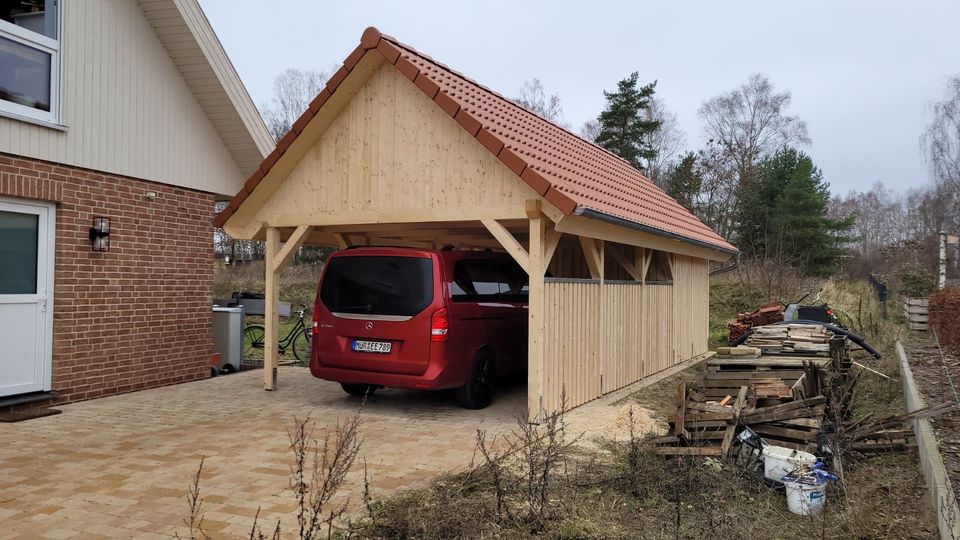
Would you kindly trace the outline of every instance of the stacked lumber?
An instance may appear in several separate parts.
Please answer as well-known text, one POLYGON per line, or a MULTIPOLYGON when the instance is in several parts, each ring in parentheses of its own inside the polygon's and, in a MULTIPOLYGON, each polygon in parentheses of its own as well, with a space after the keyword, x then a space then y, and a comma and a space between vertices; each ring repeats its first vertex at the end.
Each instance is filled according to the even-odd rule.
MULTIPOLYGON (((781 384, 772 379, 779 379, 785 387, 792 390, 803 374, 805 363, 812 363, 819 366, 824 366, 829 362, 829 358, 805 356, 794 357, 782 355, 753 358, 745 356, 733 357, 717 355, 707 361, 707 368, 700 380, 701 391, 707 399, 721 399, 727 396, 735 396, 739 387, 744 385, 754 387, 754 394, 759 398, 757 383, 767 386, 772 392, 772 387, 781 388, 779 397, 791 397, 791 394, 782 391, 781 384)), ((812 396, 818 394, 806 394, 812 396)))
POLYGON ((707 456, 722 457, 729 455, 734 436, 742 427, 749 427, 770 443, 790 448, 810 451, 815 449, 820 429, 826 399, 821 396, 813 398, 768 405, 758 405, 762 400, 745 385, 740 387, 735 398, 727 397, 719 401, 697 401, 697 392, 688 390, 685 383, 681 383, 679 393, 680 397, 677 412, 669 417, 669 434, 652 440, 658 454, 667 455, 707 456))
POLYGON ((929 298, 912 298, 906 297, 903 304, 904 314, 909 330, 927 331, 929 322, 929 298))
POLYGON ((730 347, 719 347, 716 349, 714 358, 727 359, 755 359, 761 357, 761 350, 753 347, 741 346, 734 346, 730 347))
POLYGON ((738 314, 736 320, 728 324, 729 336, 729 342, 733 343, 749 331, 751 327, 766 325, 777 322, 784 321, 781 304, 777 301, 773 301, 760 307, 757 311, 741 313, 738 314))
POLYGON ((744 345, 760 349, 765 354, 779 353, 798 354, 820 354, 829 352, 829 341, 834 334, 821 325, 803 324, 779 324, 781 325, 763 326, 755 327, 744 345))

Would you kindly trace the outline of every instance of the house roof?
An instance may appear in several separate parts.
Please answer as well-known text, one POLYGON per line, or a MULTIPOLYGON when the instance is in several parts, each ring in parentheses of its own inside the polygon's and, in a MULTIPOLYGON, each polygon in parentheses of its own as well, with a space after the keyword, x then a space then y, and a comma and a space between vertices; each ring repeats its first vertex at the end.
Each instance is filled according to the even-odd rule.
POLYGON ((141 10, 181 76, 205 112, 209 120, 244 175, 256 169, 274 147, 274 141, 211 26, 196 0, 137 0, 141 10))
POLYGON ((222 226, 255 188, 365 54, 380 54, 454 119, 469 133, 546 200, 566 215, 585 215, 727 252, 736 252, 736 248, 703 223, 623 159, 530 112, 504 97, 426 55, 371 27, 363 33, 360 44, 349 56, 287 135, 283 137, 227 208, 216 217, 216 226, 222 226))

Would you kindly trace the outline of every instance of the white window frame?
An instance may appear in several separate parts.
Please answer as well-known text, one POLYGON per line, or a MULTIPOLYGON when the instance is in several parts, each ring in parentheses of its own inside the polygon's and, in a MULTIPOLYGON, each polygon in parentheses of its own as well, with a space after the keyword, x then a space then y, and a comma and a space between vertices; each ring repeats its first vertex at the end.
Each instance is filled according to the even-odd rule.
POLYGON ((50 55, 50 111, 46 111, 0 99, 0 115, 16 117, 53 124, 60 125, 61 93, 60 94, 61 65, 62 9, 59 0, 55 5, 55 13, 57 29, 57 39, 26 29, 6 21, 0 19, 0 37, 6 38, 50 55))

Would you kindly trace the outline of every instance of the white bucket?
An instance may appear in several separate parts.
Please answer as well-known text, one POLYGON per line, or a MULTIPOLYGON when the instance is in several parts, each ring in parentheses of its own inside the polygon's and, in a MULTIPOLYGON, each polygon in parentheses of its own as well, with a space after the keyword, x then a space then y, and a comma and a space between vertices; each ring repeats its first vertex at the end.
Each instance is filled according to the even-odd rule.
POLYGON ((784 481, 789 512, 804 516, 819 512, 826 502, 826 481, 814 476, 807 476, 799 478, 788 476, 784 481))
POLYGON ((812 467, 816 462, 816 457, 810 453, 777 446, 768 445, 763 447, 764 467, 764 476, 768 479, 775 481, 780 482, 784 476, 790 473, 801 466, 807 466, 812 467))

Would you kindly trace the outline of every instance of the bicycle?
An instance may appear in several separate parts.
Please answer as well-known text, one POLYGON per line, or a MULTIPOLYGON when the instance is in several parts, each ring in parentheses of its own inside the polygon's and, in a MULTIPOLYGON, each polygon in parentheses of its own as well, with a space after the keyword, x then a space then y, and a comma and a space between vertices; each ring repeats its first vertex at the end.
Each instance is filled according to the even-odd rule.
MULTIPOLYGON (((309 309, 301 303, 301 309, 297 310, 298 318, 296 322, 278 342, 278 354, 282 357, 291 350, 296 361, 303 365, 309 362, 312 344, 312 337, 311 328, 306 325, 305 316, 309 309)), ((262 361, 264 353, 265 327, 259 324, 250 324, 243 330, 244 360, 262 361)))

